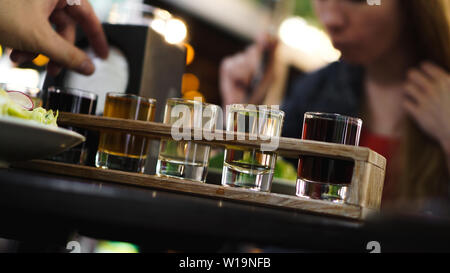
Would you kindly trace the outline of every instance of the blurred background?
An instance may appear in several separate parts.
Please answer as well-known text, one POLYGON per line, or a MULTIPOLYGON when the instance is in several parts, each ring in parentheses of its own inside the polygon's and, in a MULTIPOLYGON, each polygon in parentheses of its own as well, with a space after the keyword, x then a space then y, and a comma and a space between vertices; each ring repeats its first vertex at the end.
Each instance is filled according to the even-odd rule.
MULTIPOLYGON (((329 39, 318 24, 309 0, 144 0, 90 0, 102 22, 114 23, 121 22, 141 24, 149 23, 151 27, 165 36, 167 42, 185 45, 187 49, 187 63, 180 95, 189 98, 201 95, 210 103, 221 105, 219 86, 219 72, 220 64, 224 57, 238 53, 254 42, 255 38, 263 33, 270 33, 280 41, 276 54, 275 68, 277 75, 276 80, 271 87, 265 102, 269 104, 280 104, 293 78, 339 59, 339 52, 333 48, 329 39), (143 4, 161 8, 159 15, 145 22, 141 18, 142 14, 136 13, 137 10, 145 10, 143 4)), ((44 56, 39 56, 33 62, 19 66, 10 62, 9 57, 10 49, 0 48, 0 82, 31 87, 42 87, 45 76, 45 66, 49 60, 44 56)))
MULTIPOLYGON (((115 24, 132 24, 149 26, 164 37, 167 43, 186 47, 186 66, 183 73, 181 89, 164 96, 176 96, 191 99, 202 96, 207 103, 222 105, 219 87, 219 69, 224 58, 240 52, 253 43, 257 37, 268 33, 279 41, 275 57, 275 80, 269 88, 264 103, 271 105, 280 105, 294 79, 298 79, 301 75, 317 69, 339 59, 341 55, 332 45, 330 40, 316 20, 310 0, 90 0, 101 22, 115 24)), ((40 54, 33 62, 19 65, 12 63, 9 58, 11 50, 0 45, 0 83, 35 88, 29 90, 37 92, 43 87, 46 76, 45 68, 49 60, 40 54)), ((127 80, 131 79, 126 58, 119 53, 111 55, 105 66, 99 59, 94 61, 95 65, 116 75, 107 81, 101 78, 73 78, 78 81, 85 81, 84 86, 89 86, 90 91, 103 92, 107 91, 124 92, 127 80), (118 90, 110 90, 113 86, 118 90)), ((273 191, 293 195, 295 190, 296 168, 280 158, 277 162, 273 191)), ((77 238, 86 248, 81 252, 138 252, 137 246, 115 242, 104 242, 85 238, 77 238)), ((210 163, 209 181, 220 181, 223 159, 223 151, 213 151, 210 163)), ((27 251, 27 246, 19 246, 17 242, 0 240, 0 252, 14 250, 27 251)), ((101 112, 103 108, 100 103, 97 108, 101 112)))

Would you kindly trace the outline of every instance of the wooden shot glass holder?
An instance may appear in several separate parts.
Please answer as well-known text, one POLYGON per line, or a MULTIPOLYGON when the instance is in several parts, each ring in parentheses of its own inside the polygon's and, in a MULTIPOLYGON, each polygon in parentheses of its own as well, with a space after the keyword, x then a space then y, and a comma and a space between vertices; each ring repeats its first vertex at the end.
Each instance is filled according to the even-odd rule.
MULTIPOLYGON (((45 172, 82 178, 176 192, 218 199, 249 203, 255 205, 294 210, 316 214, 340 217, 356 220, 363 220, 371 214, 379 211, 381 201, 386 165, 386 158, 367 148, 287 138, 279 138, 279 145, 275 152, 281 156, 297 158, 301 155, 309 155, 348 160, 354 160, 354 168, 348 196, 344 204, 280 194, 260 192, 239 188, 227 187, 173 178, 103 169, 98 168, 45 161, 34 161, 15 164, 15 167, 36 170, 45 172)), ((128 120, 67 113, 60 113, 59 124, 99 131, 112 131, 130 133, 154 139, 172 139, 171 126, 160 123, 128 120)), ((231 147, 260 148, 262 143, 269 144, 270 140, 266 141, 245 135, 245 140, 238 134, 222 131, 215 131, 208 134, 208 139, 192 140, 197 143, 226 148, 231 147)), ((195 130, 191 130, 192 136, 195 130)))

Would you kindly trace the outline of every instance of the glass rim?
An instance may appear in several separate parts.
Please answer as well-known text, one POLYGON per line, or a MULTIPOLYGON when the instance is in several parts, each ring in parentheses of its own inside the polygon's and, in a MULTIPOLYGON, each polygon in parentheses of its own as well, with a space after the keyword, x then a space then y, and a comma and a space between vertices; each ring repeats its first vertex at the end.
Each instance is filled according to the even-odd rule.
POLYGON ((272 108, 270 105, 264 105, 246 104, 232 104, 231 106, 231 110, 237 110, 248 111, 247 107, 250 106, 254 106, 258 112, 264 112, 269 113, 273 115, 279 115, 282 117, 286 116, 285 115, 285 113, 283 110, 277 109, 272 108), (261 106, 265 107, 262 109, 260 109, 261 106))
POLYGON ((167 103, 172 102, 181 102, 181 103, 185 102, 193 104, 202 104, 204 106, 212 106, 216 108, 220 108, 220 106, 218 105, 213 104, 200 101, 188 99, 180 98, 168 98, 167 101, 167 103))
POLYGON ((106 92, 106 97, 121 97, 130 98, 136 100, 141 100, 149 102, 151 104, 156 104, 157 102, 157 100, 152 98, 145 97, 134 94, 128 93, 109 92, 107 94, 106 92))
POLYGON ((55 86, 51 86, 47 88, 46 89, 47 92, 58 93, 62 93, 74 95, 87 98, 94 100, 98 100, 98 95, 91 91, 89 91, 77 88, 65 87, 55 86))
POLYGON ((362 119, 355 117, 348 116, 340 114, 335 113, 315 112, 305 112, 304 116, 306 119, 308 115, 314 117, 312 118, 329 119, 339 121, 343 121, 353 123, 357 125, 361 126, 363 122, 362 119))

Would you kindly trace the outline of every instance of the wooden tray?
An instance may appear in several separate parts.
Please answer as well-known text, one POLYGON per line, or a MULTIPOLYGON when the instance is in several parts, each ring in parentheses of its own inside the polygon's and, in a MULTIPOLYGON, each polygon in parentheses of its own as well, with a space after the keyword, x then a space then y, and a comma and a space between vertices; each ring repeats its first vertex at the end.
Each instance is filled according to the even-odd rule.
MULTIPOLYGON (((110 182, 126 184, 198 195, 214 198, 220 198, 266 206, 298 210, 359 220, 366 218, 369 214, 378 211, 380 206, 386 165, 386 159, 368 148, 301 140, 297 139, 280 138, 277 153, 282 156, 297 158, 300 155, 315 155, 354 160, 355 164, 349 195, 345 204, 340 204, 272 193, 263 193, 243 189, 226 187, 170 178, 109 170, 105 170, 89 167, 44 161, 35 161, 20 163, 13 166, 23 168, 110 182)), ((136 121, 66 113, 60 113, 59 124, 98 130, 109 130, 122 131, 157 139, 166 138, 171 138, 171 127, 160 123, 136 121)), ((214 140, 201 139, 192 141, 221 147, 240 146, 251 148, 260 148, 260 145, 269 141, 252 140, 247 134, 245 140, 238 140, 238 134, 221 131, 214 131, 214 140)))

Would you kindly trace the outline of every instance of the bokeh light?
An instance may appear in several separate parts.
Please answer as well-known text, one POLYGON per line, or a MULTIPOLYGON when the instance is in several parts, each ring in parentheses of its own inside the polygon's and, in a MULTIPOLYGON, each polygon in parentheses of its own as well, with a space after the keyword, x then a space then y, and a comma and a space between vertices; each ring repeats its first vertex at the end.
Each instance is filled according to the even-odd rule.
POLYGON ((190 65, 194 60, 195 56, 195 51, 193 47, 190 44, 186 43, 185 42, 186 52, 186 65, 190 65))
POLYGON ((285 20, 280 26, 279 35, 282 42, 291 47, 301 51, 307 54, 316 56, 329 62, 335 61, 340 58, 340 52, 334 48, 330 39, 326 33, 319 29, 311 25, 304 19, 300 17, 292 17, 285 20))
POLYGON ((181 43, 186 39, 187 35, 187 28, 185 23, 179 19, 171 19, 166 23, 165 30, 165 37, 167 42, 173 44, 177 44, 181 43))
POLYGON ((47 65, 49 62, 50 61, 49 58, 41 54, 39 54, 33 61, 33 63, 37 66, 41 67, 47 65))
POLYGON ((183 94, 183 98, 189 100, 194 100, 198 101, 205 102, 205 98, 203 94, 198 91, 194 91, 188 91, 183 94))
POLYGON ((187 91, 198 90, 200 89, 200 82, 198 78, 198 77, 193 74, 189 73, 185 73, 183 76, 182 81, 182 91, 181 89, 182 94, 186 93, 187 91))
POLYGON ((154 19, 151 23, 151 28, 160 34, 164 36, 165 36, 166 25, 166 21, 162 19, 154 19))
POLYGON ((12 85, 31 87, 37 87, 40 81, 40 77, 39 73, 35 70, 31 69, 11 68, 1 72, 0 75, 0 82, 9 84, 7 85, 10 86, 14 86, 12 85))

